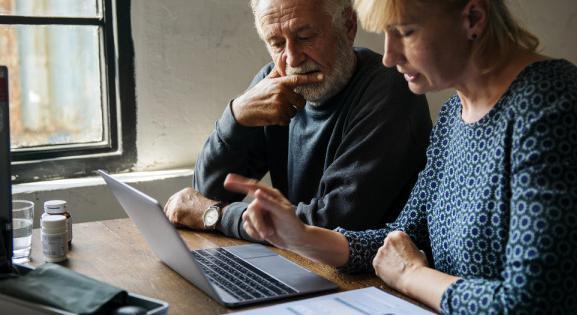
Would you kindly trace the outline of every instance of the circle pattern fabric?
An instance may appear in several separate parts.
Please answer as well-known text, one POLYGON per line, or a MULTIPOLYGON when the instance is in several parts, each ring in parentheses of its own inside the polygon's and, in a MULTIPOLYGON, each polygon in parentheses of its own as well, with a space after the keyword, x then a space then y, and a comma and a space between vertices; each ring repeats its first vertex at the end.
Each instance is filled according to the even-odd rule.
POLYGON ((462 121, 460 99, 455 95, 445 103, 432 133, 427 155, 427 165, 421 173, 406 205, 398 219, 381 230, 357 232, 336 229, 348 238, 350 249, 349 263, 340 270, 347 272, 372 271, 372 260, 389 231, 400 230, 409 234, 418 247, 428 252, 429 260, 435 269, 461 278, 445 291, 440 305, 445 314, 501 314, 509 312, 519 314, 568 314, 577 311, 577 175, 577 67, 564 60, 548 60, 532 64, 522 71, 492 110, 476 123, 467 124, 462 121))

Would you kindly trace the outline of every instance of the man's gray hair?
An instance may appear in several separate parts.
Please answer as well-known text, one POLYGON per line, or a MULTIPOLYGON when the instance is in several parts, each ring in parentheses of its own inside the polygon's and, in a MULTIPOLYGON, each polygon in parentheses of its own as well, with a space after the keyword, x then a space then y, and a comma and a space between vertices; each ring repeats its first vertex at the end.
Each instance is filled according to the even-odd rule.
MULTIPOLYGON (((332 19, 333 25, 338 28, 344 28, 344 21, 345 17, 344 12, 347 8, 352 8, 352 0, 321 0, 324 1, 324 7, 325 11, 332 19)), ((261 31, 259 23, 257 19, 256 11, 261 0, 251 0, 251 6, 252 10, 255 20, 255 25, 259 34, 262 37, 261 31)), ((308 0, 311 1, 321 1, 319 0, 308 0)))

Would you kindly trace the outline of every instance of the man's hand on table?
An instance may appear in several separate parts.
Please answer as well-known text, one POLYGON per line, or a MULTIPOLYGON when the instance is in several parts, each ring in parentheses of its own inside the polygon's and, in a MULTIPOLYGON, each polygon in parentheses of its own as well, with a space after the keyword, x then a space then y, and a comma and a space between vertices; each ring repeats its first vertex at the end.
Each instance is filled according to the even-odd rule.
POLYGON ((205 197, 191 187, 187 187, 172 195, 167 202, 164 208, 164 212, 171 223, 177 225, 199 230, 204 230, 204 226, 202 217, 205 210, 212 205, 216 204, 218 202, 205 197))

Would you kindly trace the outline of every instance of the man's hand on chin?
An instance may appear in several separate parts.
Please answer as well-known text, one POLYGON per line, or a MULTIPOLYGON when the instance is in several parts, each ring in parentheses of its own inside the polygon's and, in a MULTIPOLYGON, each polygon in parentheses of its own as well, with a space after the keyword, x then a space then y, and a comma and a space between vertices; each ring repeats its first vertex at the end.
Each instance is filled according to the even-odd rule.
POLYGON ((205 197, 191 187, 187 187, 172 195, 167 202, 164 208, 164 213, 172 224, 198 230, 204 230, 204 226, 202 217, 205 210, 210 206, 218 202, 205 197))
POLYGON ((295 74, 287 76, 282 76, 277 69, 273 69, 269 75, 236 99, 235 98, 231 104, 233 115, 235 119, 240 125, 252 127, 274 125, 280 125, 284 126, 288 125, 293 117, 306 105, 306 101, 303 96, 293 91, 297 87, 304 86, 310 84, 323 82, 324 78, 321 73, 301 74, 295 74))

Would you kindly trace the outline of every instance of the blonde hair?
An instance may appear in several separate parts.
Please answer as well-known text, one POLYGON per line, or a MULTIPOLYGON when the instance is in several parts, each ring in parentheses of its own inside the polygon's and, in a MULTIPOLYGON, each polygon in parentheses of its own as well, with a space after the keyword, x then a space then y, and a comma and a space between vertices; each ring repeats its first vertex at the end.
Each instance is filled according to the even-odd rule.
MULTIPOLYGON (((519 48, 532 52, 538 51, 539 39, 520 25, 513 17, 504 0, 488 0, 488 20, 486 29, 476 40, 478 44, 473 55, 487 64, 483 64, 484 72, 488 72, 503 65, 513 51, 519 48)), ((383 32, 390 21, 396 20, 402 16, 406 16, 406 0, 355 0, 354 5, 362 25, 367 30, 373 32, 383 32)), ((454 10, 458 12, 464 8, 470 0, 409 0, 416 1, 418 5, 428 6, 437 5, 446 10, 454 10)))

